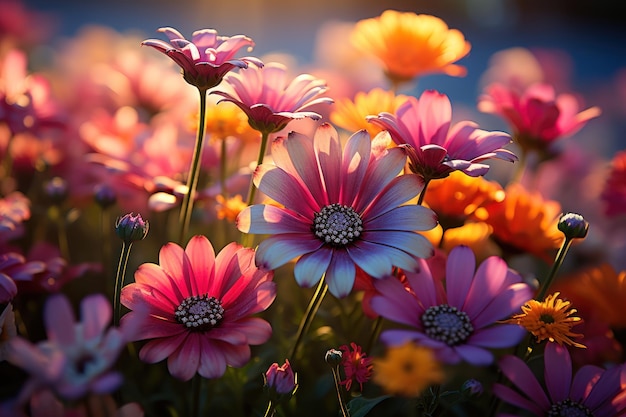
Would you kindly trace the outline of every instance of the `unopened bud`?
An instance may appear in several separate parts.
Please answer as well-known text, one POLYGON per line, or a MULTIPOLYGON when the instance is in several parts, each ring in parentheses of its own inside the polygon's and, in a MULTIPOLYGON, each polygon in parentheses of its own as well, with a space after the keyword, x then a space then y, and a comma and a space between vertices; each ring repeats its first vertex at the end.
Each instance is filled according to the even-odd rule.
POLYGON ((149 227, 149 223, 143 220, 140 214, 134 215, 130 213, 118 219, 115 226, 116 233, 126 244, 130 244, 135 241, 142 240, 146 237, 149 227))
POLYGON ((573 213, 566 213, 561 216, 558 223, 558 229, 564 234, 567 239, 581 238, 585 238, 587 234, 589 226, 588 222, 579 214, 573 213))

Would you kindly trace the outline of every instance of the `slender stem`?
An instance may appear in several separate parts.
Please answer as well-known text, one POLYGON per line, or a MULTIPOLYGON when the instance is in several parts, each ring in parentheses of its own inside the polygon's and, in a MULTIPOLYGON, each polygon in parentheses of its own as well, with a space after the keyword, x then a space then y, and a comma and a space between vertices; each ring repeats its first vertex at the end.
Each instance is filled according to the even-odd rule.
POLYGON ((114 306, 114 325, 118 327, 119 323, 121 314, 121 306, 120 302, 121 290, 124 284, 126 270, 132 244, 123 242, 122 244, 122 248, 117 270, 115 283, 113 304, 114 306))
POLYGON ((424 184, 424 186, 420 194, 419 195, 417 204, 420 205, 422 205, 426 192, 428 186, 431 180, 429 179, 425 179, 424 184))
MULTIPOLYGON (((266 131, 262 131, 261 141, 257 163, 257 167, 263 163, 264 157, 266 151, 268 139, 270 133, 266 131)), ((254 176, 253 172, 250 179, 248 195, 246 206, 250 206, 253 204, 256 192, 256 188, 253 180, 254 176)), ((241 238, 241 242, 243 246, 250 247, 252 243, 253 235, 244 233, 241 238)))
POLYGON ((102 261, 104 267, 105 287, 105 293, 110 295, 110 284, 112 256, 111 240, 112 232, 111 213, 109 207, 102 207, 100 219, 101 221, 101 236, 103 244, 102 261))
POLYGON ((226 202, 228 194, 226 187, 227 158, 226 151, 227 151, 226 142, 226 138, 221 138, 220 157, 220 183, 222 196, 226 202))
POLYGON ((189 172, 187 182, 187 191, 184 195, 179 218, 180 228, 179 242, 182 243, 187 233, 191 217, 191 213, 193 209, 194 196, 199 176, 199 171, 205 131, 206 107, 206 89, 198 89, 200 97, 199 122, 198 128, 191 166, 189 172))
POLYGON ((295 362, 295 357, 299 346, 302 340, 304 335, 308 330, 317 311, 327 291, 328 287, 324 279, 321 279, 309 304, 298 329, 296 340, 288 357, 292 363, 295 362))
POLYGON ((340 408, 342 417, 349 417, 349 413, 348 411, 342 395, 341 390, 339 372, 339 367, 332 367, 332 372, 339 403, 340 408))
POLYGON ((383 318, 382 316, 378 316, 375 320, 370 337, 366 346, 365 351, 365 352, 369 354, 375 342, 377 341, 382 329, 383 325, 383 318))
POLYGON ((275 408, 274 403, 270 400, 268 403, 268 405, 264 415, 264 417, 273 417, 275 413, 275 408))
POLYGON ((542 302, 550 286, 562 264, 572 242, 572 240, 566 237, 561 247, 558 252, 554 263, 551 269, 547 278, 541 286, 539 291, 535 299, 542 302))

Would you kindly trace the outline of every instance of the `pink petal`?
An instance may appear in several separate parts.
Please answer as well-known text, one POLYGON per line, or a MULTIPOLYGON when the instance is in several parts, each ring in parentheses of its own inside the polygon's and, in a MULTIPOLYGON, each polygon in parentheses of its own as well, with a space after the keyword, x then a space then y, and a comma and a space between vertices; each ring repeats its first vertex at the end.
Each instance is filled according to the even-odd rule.
MULTIPOLYGON (((423 92, 419 99, 418 103, 420 127, 419 131, 420 141, 420 145, 429 144, 433 144, 444 145, 451 121, 452 111, 450 100, 446 95, 433 90, 428 90, 423 92)), ((406 117, 401 120, 405 121, 406 117)))
POLYGON ((224 355, 224 353, 227 349, 222 350, 221 347, 225 347, 227 348, 231 346, 216 342, 206 340, 203 341, 202 352, 200 356, 200 364, 197 370, 202 377, 212 379, 221 377, 226 372, 226 361, 224 355))
MULTIPOLYGON (((551 404, 543 389, 532 372, 524 362, 519 358, 511 355, 507 355, 500 360, 499 365, 502 372, 513 384, 529 398, 533 400, 538 405, 537 410, 547 410, 551 404)), ((544 413, 541 411, 537 415, 544 413)))
MULTIPOLYGON (((170 318, 180 303, 176 300, 172 300, 158 290, 142 284, 129 284, 122 289, 120 298, 121 304, 131 310, 144 311, 148 314, 151 314, 159 317, 170 318)), ((179 299, 182 301, 182 297, 179 299)))
POLYGON ((152 316, 146 316, 140 313, 130 312, 123 316, 120 322, 121 329, 132 328, 136 330, 129 336, 131 341, 160 338, 165 338, 174 337, 187 332, 184 326, 178 322, 168 321, 152 316))
POLYGON ((263 240, 259 245, 256 252, 256 264, 265 269, 270 270, 275 269, 285 264, 298 256, 318 250, 322 246, 322 242, 310 233, 302 233, 282 234, 271 236, 263 240))
POLYGON ((404 344, 410 341, 414 341, 420 345, 429 338, 418 331, 413 330, 395 329, 391 329, 389 330, 384 330, 381 334, 380 338, 383 343, 388 346, 396 346, 404 344))
POLYGON ((394 277, 387 278, 374 281, 374 285, 376 289, 380 294, 372 297, 371 302, 371 308, 379 315, 394 322, 405 324, 417 328, 422 328, 420 318, 424 311, 420 306, 416 298, 409 293, 398 279, 394 277))
POLYGON ((81 302, 81 319, 83 327, 83 337, 87 340, 95 339, 100 337, 110 323, 112 315, 112 308, 110 303, 103 295, 95 294, 84 298, 81 302))
POLYGON ((236 226, 240 231, 245 233, 260 234, 299 233, 305 233, 310 230, 312 223, 312 218, 308 219, 282 208, 271 205, 254 205, 245 208, 238 216, 236 222, 236 226))
POLYGON ((196 295, 207 294, 210 283, 214 276, 215 254, 213 247, 207 238, 203 236, 195 236, 191 238, 186 247, 185 252, 190 263, 190 266, 193 271, 192 275, 195 279, 191 283, 196 295))
POLYGON ((489 325, 495 321, 504 319, 519 311, 523 304, 532 299, 534 292, 530 286, 524 283, 517 283, 504 290, 497 294, 485 308, 477 315, 472 317, 472 321, 476 329, 489 325))
POLYGON ((256 268, 253 263, 255 254, 253 250, 244 247, 234 242, 232 242, 224 247, 217 255, 215 261, 215 268, 214 277, 208 290, 208 294, 221 299, 224 293, 236 283, 245 272, 252 268, 256 268))
POLYGON ((475 257, 473 251, 466 246, 461 245, 454 248, 449 253, 446 265, 446 286, 448 301, 449 305, 462 309, 473 280, 475 269, 475 257))
POLYGON ((441 305, 443 300, 439 300, 438 298, 434 280, 429 266, 425 260, 419 260, 420 266, 416 272, 412 273, 410 272, 406 274, 407 281, 419 300, 421 305, 426 309, 432 306, 441 305))
POLYGON ((501 287, 502 281, 506 279, 508 267, 505 261, 497 257, 493 256, 486 259, 478 268, 475 274, 470 288, 465 299, 463 310, 472 318, 476 317, 498 294, 501 287))
POLYGON ((434 255, 434 250, 431 243, 423 236, 414 232, 398 231, 377 231, 366 231, 361 235, 361 239, 367 241, 377 244, 399 249, 412 255, 419 258, 428 258, 434 255))
POLYGON ((188 295, 184 295, 179 286, 176 280, 157 264, 145 263, 139 266, 135 273, 134 277, 137 284, 158 290, 164 297, 173 301, 183 300, 188 295))
POLYGON ((329 291, 338 298, 346 297, 351 292, 355 279, 356 269, 354 263, 345 251, 336 250, 338 251, 334 251, 333 256, 326 272, 325 278, 329 291))
POLYGON ((305 218, 313 218, 315 212, 319 211, 320 205, 301 184, 295 177, 275 166, 265 164, 257 167, 254 173, 254 182, 258 189, 274 200, 291 210, 301 215, 305 218))
POLYGON ((341 171, 342 151, 338 138, 338 134, 335 128, 329 124, 323 123, 316 131, 314 137, 314 147, 317 157, 317 159, 326 189, 326 193, 328 196, 328 201, 332 203, 339 201, 340 191, 340 184, 342 184, 341 171))
POLYGON ((228 323, 228 330, 234 330, 244 335, 245 337, 245 344, 255 345, 259 345, 268 341, 272 333, 272 329, 270 325, 267 321, 257 317, 247 317, 249 318, 242 319, 232 323, 228 323))
MULTIPOLYGON (((517 407, 531 411, 537 416, 543 415, 547 409, 543 409, 535 402, 524 397, 512 389, 502 384, 496 383, 492 388, 494 395, 507 403, 517 407)), ((501 414, 498 416, 502 417, 505 416, 501 414)))
POLYGON ((368 218, 363 225, 365 230, 401 230, 408 231, 429 230, 437 225, 437 216, 433 211, 425 207, 416 205, 406 205, 393 208, 387 212, 374 218, 368 218))
POLYGON ((369 134, 363 130, 353 134, 348 140, 343 151, 342 172, 343 175, 339 202, 349 206, 353 205, 361 187, 369 165, 371 149, 371 140, 369 134))
POLYGON ((200 365, 201 347, 201 334, 189 333, 184 342, 180 345, 178 350, 168 357, 168 369, 171 375, 181 380, 186 381, 191 379, 195 374, 197 372, 200 365))
POLYGON ((248 363, 250 359, 251 355, 250 347, 247 345, 236 345, 234 346, 227 346, 221 348, 224 355, 226 361, 229 366, 238 367, 242 367, 248 363))
POLYGON ((161 361, 173 354, 186 340, 188 332, 183 332, 181 334, 163 339, 156 339, 148 341, 141 349, 139 353, 139 358, 143 361, 149 363, 156 363, 161 361))
POLYGON ((328 268, 333 254, 333 250, 323 247, 318 250, 304 255, 298 259, 294 268, 294 276, 299 286, 307 288, 310 288, 317 284, 328 268))
MULTIPOLYGON (((274 282, 266 281, 254 287, 248 286, 244 288, 244 284, 237 283, 222 299, 222 303, 225 309, 229 312, 230 320, 238 320, 243 317, 263 311, 273 302, 276 296, 276 286, 274 282), (242 288, 237 288, 237 286, 242 286, 242 288)), ((260 272, 256 274, 255 280, 259 279, 263 273, 260 272)))
POLYGON ((72 307, 68 299, 63 294, 57 294, 51 296, 46 302, 44 309, 44 321, 48 338, 52 341, 65 346, 72 346, 76 341, 75 318, 72 307))
POLYGON ((170 275, 181 294, 183 299, 195 294, 191 287, 189 274, 191 273, 190 266, 184 259, 188 259, 185 254, 183 248, 172 242, 170 242, 162 247, 159 253, 159 266, 170 275))
POLYGON ((422 181, 417 175, 409 174, 396 177, 380 192, 372 203, 363 212, 361 216, 365 220, 376 217, 389 211, 405 203, 411 199, 417 196, 422 186, 422 181))

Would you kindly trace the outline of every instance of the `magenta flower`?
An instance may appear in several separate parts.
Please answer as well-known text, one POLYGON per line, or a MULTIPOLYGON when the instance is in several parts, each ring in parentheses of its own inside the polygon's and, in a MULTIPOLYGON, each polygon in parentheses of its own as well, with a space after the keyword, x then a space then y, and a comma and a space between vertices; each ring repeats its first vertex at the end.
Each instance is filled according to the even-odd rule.
POLYGON ((381 278, 389 274, 395 265, 408 270, 416 270, 419 264, 416 257, 430 257, 433 253, 432 245, 416 231, 432 229, 437 224, 436 216, 431 210, 414 204, 401 206, 419 193, 423 187, 423 181, 415 174, 398 176, 404 166, 407 157, 401 148, 386 149, 386 144, 375 141, 373 145, 367 132, 361 131, 352 135, 342 151, 337 132, 330 124, 324 124, 318 128, 312 142, 308 137, 292 132, 287 138, 281 137, 274 141, 271 152, 275 164, 261 164, 254 172, 254 184, 265 194, 284 206, 262 205, 249 206, 240 213, 237 219, 237 227, 244 233, 273 235, 260 242, 256 255, 256 264, 268 269, 274 269, 301 255, 295 266, 294 274, 299 286, 310 287, 316 284, 323 275, 331 293, 338 297, 346 296, 352 290, 357 267, 376 278, 381 278))
POLYGON ((333 103, 332 99, 328 97, 319 97, 327 91, 326 82, 307 74, 302 74, 289 81, 286 68, 280 63, 270 63, 262 68, 251 68, 247 71, 235 74, 230 74, 225 78, 226 83, 222 85, 223 91, 217 90, 212 93, 224 97, 223 101, 233 102, 245 112, 252 127, 260 132, 271 133, 284 129, 288 122, 294 119, 310 118, 316 120, 322 118, 319 114, 308 109, 321 103, 333 103))
POLYGON ((141 265, 135 274, 135 283, 122 288, 121 303, 133 311, 122 317, 121 325, 124 330, 127 325, 137 330, 130 335, 131 340, 149 340, 139 351, 140 359, 151 364, 167 358, 169 371, 173 376, 182 380, 189 380, 197 373, 206 378, 217 378, 223 375, 227 366, 241 367, 249 361, 251 354, 249 345, 257 345, 266 342, 272 333, 268 322, 260 318, 250 316, 269 308, 275 297, 275 285, 272 281, 273 273, 256 268, 253 263, 254 251, 233 243, 229 244, 216 256, 209 240, 203 236, 195 236, 189 242, 185 250, 173 243, 166 244, 159 253, 159 265, 148 263, 141 265))
POLYGON ((218 36, 214 29, 204 29, 193 32, 191 41, 185 39, 183 35, 175 29, 170 27, 164 27, 157 30, 168 37, 169 43, 156 39, 143 40, 142 45, 148 45, 167 55, 181 67, 185 81, 205 91, 218 85, 226 74, 235 68, 247 68, 251 63, 259 67, 264 65, 258 58, 248 57, 236 59, 235 54, 243 47, 250 49, 254 46, 254 42, 248 36, 238 35, 230 37, 218 36))
POLYGON ((512 162, 517 160, 515 154, 501 147, 511 142, 510 136, 503 132, 482 130, 472 121, 463 121, 451 126, 451 103, 447 96, 436 91, 430 90, 422 93, 420 98, 411 97, 397 109, 395 114, 384 112, 376 116, 368 116, 367 120, 387 130, 396 144, 407 146, 412 171, 424 177, 425 181, 447 177, 450 172, 458 170, 472 177, 485 175, 490 167, 481 161, 494 158, 512 162))
POLYGON ((383 331, 381 338, 387 345, 400 345, 409 341, 435 349, 441 362, 454 364, 463 360, 474 365, 487 365, 493 362, 493 356, 488 348, 505 348, 513 346, 521 341, 526 331, 518 325, 496 323, 500 320, 508 318, 533 296, 533 291, 518 274, 510 270, 503 259, 493 256, 488 258, 475 270, 475 258, 472 250, 465 246, 456 246, 449 254, 446 266, 446 291, 441 291, 441 282, 434 279, 427 263, 422 259, 418 273, 406 273, 408 289, 395 277, 375 281, 374 285, 380 294, 371 299, 372 309, 381 316, 395 322, 407 325, 413 329, 395 329, 383 331))
POLYGON ((77 399, 89 393, 109 393, 118 388, 122 382, 122 375, 111 370, 121 350, 127 343, 121 332, 115 328, 107 328, 111 319, 112 308, 107 299, 99 294, 85 297, 81 303, 81 322, 76 322, 70 302, 64 295, 58 294, 50 297, 44 307, 44 320, 48 339, 35 345, 18 336, 9 341, 7 360, 31 374, 31 379, 27 382, 20 395, 21 400, 27 399, 32 393, 45 388, 52 390, 63 399, 77 399))
POLYGON ((363 389, 363 383, 369 381, 372 375, 373 370, 372 359, 368 357, 366 353, 362 351, 362 347, 351 341, 350 346, 346 345, 339 346, 342 353, 342 363, 345 375, 345 379, 341 381, 341 384, 346 386, 346 390, 350 391, 353 382, 358 383, 361 392, 363 389))
POLYGON ((570 94, 561 94, 557 96, 554 89, 551 85, 542 83, 535 83, 523 90, 497 83, 493 83, 486 88, 484 94, 479 98, 478 109, 484 112, 501 116, 510 124, 513 130, 515 139, 525 151, 533 149, 541 151, 546 150, 557 139, 574 134, 580 129, 591 119, 600 115, 600 108, 592 107, 580 112, 577 98, 570 94))
POLYGON ((269 389, 275 391, 276 394, 281 395, 289 395, 293 393, 296 387, 296 377, 288 360, 285 360, 285 363, 281 366, 274 362, 268 369, 265 374, 265 386, 269 389))
MULTIPOLYGON (((512 383, 516 389, 497 383, 493 386, 493 391, 496 396, 519 409, 527 410, 537 416, 582 416, 605 417, 623 416, 626 409, 626 367, 622 365, 606 370, 593 365, 582 366, 573 376, 571 358, 568 349, 552 342, 545 346, 544 366, 545 390, 526 363, 517 357, 508 354, 499 361, 501 371, 512 383)), ((499 414, 500 417, 513 417, 519 414, 499 414)))

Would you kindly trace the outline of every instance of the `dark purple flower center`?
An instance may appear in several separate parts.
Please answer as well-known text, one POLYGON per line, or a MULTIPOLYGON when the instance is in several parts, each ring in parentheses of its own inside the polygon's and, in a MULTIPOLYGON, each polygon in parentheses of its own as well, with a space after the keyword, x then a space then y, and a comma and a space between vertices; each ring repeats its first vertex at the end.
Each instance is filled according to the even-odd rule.
POLYGON ((363 230, 363 223, 361 217, 349 206, 333 203, 322 208, 320 212, 315 213, 313 221, 313 231, 318 238, 325 243, 335 247, 343 247, 355 241, 361 234, 363 230))
POLYGON ((223 318, 224 314, 224 309, 219 300, 214 297, 209 297, 207 293, 203 295, 196 295, 188 297, 180 304, 174 314, 177 321, 182 324, 188 329, 194 331, 207 331, 217 326, 223 318))
POLYGON ((461 344, 473 333, 474 329, 468 316, 466 313, 446 304, 435 306, 431 306, 425 311, 421 318, 425 333, 431 338, 445 343, 450 346, 461 344))
POLYGON ((573 401, 569 399, 565 399, 565 400, 552 404, 545 417, 593 417, 593 413, 584 405, 573 401))

